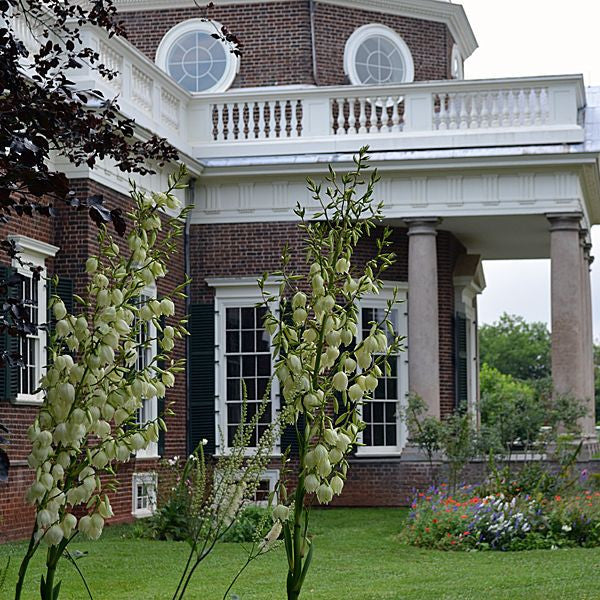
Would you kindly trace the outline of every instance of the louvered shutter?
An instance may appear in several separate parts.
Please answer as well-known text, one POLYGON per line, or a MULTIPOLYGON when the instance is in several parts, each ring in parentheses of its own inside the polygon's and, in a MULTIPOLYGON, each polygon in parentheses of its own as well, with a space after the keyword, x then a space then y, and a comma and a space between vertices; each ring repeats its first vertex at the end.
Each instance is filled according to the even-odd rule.
POLYGON ((215 450, 215 360, 214 304, 209 304, 194 304, 190 305, 189 328, 190 335, 188 342, 189 354, 188 358, 189 384, 188 398, 189 414, 188 436, 190 453, 195 449, 202 439, 209 441, 204 449, 206 454, 213 454, 215 450))
MULTIPOLYGON (((47 285, 47 294, 48 308, 47 312, 48 342, 55 330, 56 320, 53 316, 50 307, 50 301, 53 296, 58 296, 63 302, 68 313, 73 315, 74 307, 74 301, 73 297, 74 291, 72 280, 58 276, 58 281, 56 286, 52 278, 49 279, 47 285)), ((47 353, 47 362, 50 363, 50 358, 48 350, 47 353)))
MULTIPOLYGON (((20 369, 16 367, 11 367, 7 362, 0 370, 0 393, 2 400, 14 400, 18 392, 20 369)), ((0 334, 0 351, 5 352, 10 356, 16 358, 19 354, 19 337, 9 335, 8 331, 5 331, 0 334)), ((0 280, 7 280, 15 273, 15 269, 5 266, 0 266, 0 280)), ((16 298, 19 294, 19 288, 14 286, 9 286, 5 298, 1 298, 0 301, 4 302, 7 297, 16 298)))
POLYGON ((468 362, 467 347, 468 325, 468 320, 465 315, 456 313, 454 323, 455 327, 454 344, 455 398, 455 408, 465 408, 468 401, 468 362))
MULTIPOLYGON (((165 432, 160 429, 157 447, 159 457, 164 457, 165 453, 165 432)), ((165 397, 161 397, 157 399, 157 413, 160 418, 164 419, 165 403, 165 397)), ((160 349, 160 341, 163 335, 163 330, 166 324, 166 319, 164 315, 162 315, 159 320, 160 328, 157 332, 157 342, 160 349)), ((164 370, 164 360, 157 360, 157 367, 164 370)))

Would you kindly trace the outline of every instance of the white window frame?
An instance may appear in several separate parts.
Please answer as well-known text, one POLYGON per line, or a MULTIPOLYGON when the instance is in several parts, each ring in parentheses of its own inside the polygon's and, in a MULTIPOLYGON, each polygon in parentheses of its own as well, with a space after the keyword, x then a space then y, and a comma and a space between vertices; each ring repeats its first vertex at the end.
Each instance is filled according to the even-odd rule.
POLYGON ((147 472, 143 473, 133 473, 132 478, 132 512, 131 514, 137 518, 143 518, 153 515, 156 509, 157 503, 158 475, 154 472, 147 472), (142 485, 146 486, 148 496, 150 503, 150 507, 138 509, 137 507, 138 495, 138 485, 142 485))
MULTIPOLYGON (((255 307, 263 298, 256 278, 239 277, 234 279, 224 278, 209 278, 205 280, 208 286, 215 289, 215 413, 215 455, 227 454, 229 450, 227 443, 227 422, 225 354, 226 324, 225 317, 227 308, 240 307, 255 307), (221 441, 221 431, 223 438, 221 441)), ((273 376, 271 388, 271 414, 274 419, 279 412, 280 408, 280 398, 279 387, 277 378, 273 376)), ((265 288, 266 292, 278 296, 279 282, 272 281, 265 288)), ((280 439, 277 439, 271 456, 277 456, 281 455, 280 439)), ((252 454, 253 449, 248 447, 248 454, 252 454)))
POLYGON ((457 44, 454 44, 452 49, 450 66, 451 74, 452 78, 459 80, 464 80, 464 62, 459 48, 457 44))
MULTIPOLYGON (((193 32, 205 32, 211 34, 218 33, 221 29, 221 24, 215 21, 207 21, 198 18, 194 18, 182 22, 176 25, 166 33, 159 44, 156 53, 155 61, 157 65, 168 74, 167 61, 168 55, 172 47, 183 35, 193 32)), ((210 88, 199 92, 187 92, 195 96, 211 93, 224 92, 230 88, 239 70, 239 57, 235 55, 226 46, 225 51, 227 61, 225 71, 221 79, 210 88)))
MULTIPOLYGON (((38 324, 43 325, 47 320, 47 309, 48 305, 46 259, 55 256, 60 248, 23 235, 8 235, 9 241, 14 242, 20 258, 25 263, 31 263, 36 267, 41 267, 40 278, 38 282, 38 324)), ((39 328, 36 336, 29 336, 38 338, 36 362, 36 369, 39 382, 46 372, 47 333, 44 328, 39 328)), ((41 391, 36 394, 17 393, 13 403, 17 405, 31 405, 38 406, 43 404, 43 394, 41 391)), ((22 266, 15 257, 10 264, 17 272, 26 277, 32 279, 32 273, 28 265, 22 266)))
MULTIPOLYGON (((393 29, 381 24, 367 24, 356 29, 350 36, 346 42, 344 53, 344 70, 352 85, 366 85, 361 82, 356 69, 356 55, 359 48, 364 41, 370 37, 375 36, 382 36, 392 43, 399 51, 404 62, 405 70, 403 81, 400 83, 411 83, 414 79, 414 63, 410 49, 404 40, 393 29)), ((380 84, 366 84, 369 85, 382 85, 380 84)))
MULTIPOLYGON (((396 438, 397 444, 393 446, 357 446, 357 456, 399 456, 407 443, 408 431, 405 420, 402 416, 403 409, 406 408, 409 390, 408 385, 408 347, 398 353, 398 396, 396 416, 396 438)), ((363 296, 358 306, 358 330, 359 334, 358 341, 362 340, 362 308, 371 308, 386 309, 388 301, 393 300, 395 288, 397 291, 396 300, 393 309, 398 311, 398 330, 395 335, 406 336, 408 324, 406 303, 407 299, 408 285, 404 282, 383 281, 384 285, 379 295, 371 294, 363 296)), ((358 438, 362 444, 362 431, 358 438)))
MULTIPOLYGON (((269 487, 269 494, 275 492, 278 481, 279 481, 280 473, 279 469, 267 469, 260 475, 259 481, 268 481, 269 487)), ((268 505, 268 501, 255 501, 250 503, 253 505, 266 508, 268 505)), ((272 504, 274 507, 277 503, 277 495, 275 495, 272 504)))
MULTIPOLYGON (((158 351, 157 340, 157 330, 152 320, 148 322, 147 336, 152 340, 150 344, 150 363, 157 355, 158 351)), ((159 458, 157 442, 150 442, 147 447, 136 451, 136 459, 154 459, 159 458)), ((158 416, 158 398, 154 395, 152 398, 141 400, 146 403, 146 419, 145 423, 155 420, 158 416)), ((157 299, 157 291, 156 286, 148 286, 141 291, 140 295, 152 299, 157 299)))

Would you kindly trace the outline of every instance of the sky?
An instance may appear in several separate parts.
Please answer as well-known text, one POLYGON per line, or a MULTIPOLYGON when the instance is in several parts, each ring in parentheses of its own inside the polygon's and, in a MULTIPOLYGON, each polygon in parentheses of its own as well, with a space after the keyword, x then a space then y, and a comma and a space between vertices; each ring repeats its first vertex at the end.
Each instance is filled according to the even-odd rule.
MULTIPOLYGON (((465 77, 469 79, 580 73, 584 75, 586 85, 600 85, 600 0, 478 0, 453 0, 464 7, 480 46, 465 63, 465 77)), ((550 266, 547 260, 531 261, 486 261, 484 265, 487 287, 479 299, 479 319, 481 323, 493 323, 504 312, 521 315, 528 321, 550 321, 550 266), (531 297, 539 298, 539 289, 546 290, 546 302, 530 302, 531 297)), ((594 315, 594 338, 600 342, 600 225, 592 228, 593 253, 598 256, 592 267, 592 300, 594 315)))

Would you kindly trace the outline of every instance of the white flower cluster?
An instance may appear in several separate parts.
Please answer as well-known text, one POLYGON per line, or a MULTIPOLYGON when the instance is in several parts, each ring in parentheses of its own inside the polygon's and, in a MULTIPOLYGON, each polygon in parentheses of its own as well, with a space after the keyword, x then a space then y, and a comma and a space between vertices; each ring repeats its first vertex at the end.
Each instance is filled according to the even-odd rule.
MULTIPOLYGON (((27 463, 35 472, 35 479, 27 494, 28 501, 36 506, 37 514, 37 538, 55 546, 78 530, 94 540, 100 536, 106 519, 113 515, 108 497, 103 495, 100 475, 111 471, 113 462, 127 462, 132 454, 157 441, 164 422, 160 419, 143 424, 135 423, 135 416, 145 398, 164 397, 166 388, 174 386, 176 367, 159 368, 156 359, 140 371, 137 367, 139 330, 151 322, 160 330, 160 317, 175 315, 175 306, 171 298, 153 299, 140 303, 141 291, 166 274, 165 260, 167 256, 159 233, 163 225, 157 209, 166 206, 175 208, 178 202, 170 193, 148 196, 135 191, 132 195, 136 205, 132 218, 134 225, 127 239, 130 255, 123 257, 120 247, 103 231, 100 236, 100 257, 90 257, 86 263, 86 271, 90 279, 82 312, 78 315, 69 315, 63 302, 55 296, 52 307, 56 323, 55 333, 50 341, 51 361, 40 385, 46 398, 38 416, 28 432, 32 447, 27 463), (89 510, 78 522, 72 511, 82 504, 89 510)), ((183 327, 165 326, 160 341, 163 361, 173 346, 175 337, 181 337, 183 327)))
POLYGON ((357 440, 358 433, 364 426, 360 416, 359 405, 375 391, 382 373, 374 358, 388 352, 388 338, 374 323, 368 336, 358 344, 356 302, 363 294, 380 291, 368 272, 357 281, 350 274, 350 256, 338 258, 334 265, 313 263, 310 268, 310 280, 312 292, 309 300, 303 291, 296 291, 291 301, 291 324, 269 312, 264 323, 285 356, 275 367, 287 405, 293 407, 296 419, 301 412, 310 426, 308 430, 309 449, 304 455, 303 468, 305 490, 310 493, 315 493, 319 502, 325 505, 342 492, 347 470, 347 457, 357 440), (338 426, 334 421, 334 414, 339 412, 340 396, 346 416, 338 426))

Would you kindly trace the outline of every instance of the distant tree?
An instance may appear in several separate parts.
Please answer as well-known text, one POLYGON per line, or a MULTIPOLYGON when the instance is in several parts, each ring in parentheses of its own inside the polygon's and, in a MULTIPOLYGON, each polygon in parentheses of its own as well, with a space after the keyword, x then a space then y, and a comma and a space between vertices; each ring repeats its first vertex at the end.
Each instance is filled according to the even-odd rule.
POLYGON ((541 322, 527 323, 523 317, 504 313, 497 322, 490 325, 481 325, 479 332, 481 364, 485 363, 503 373, 520 380, 537 380, 551 376, 550 350, 551 346, 550 335, 546 324, 541 322))

